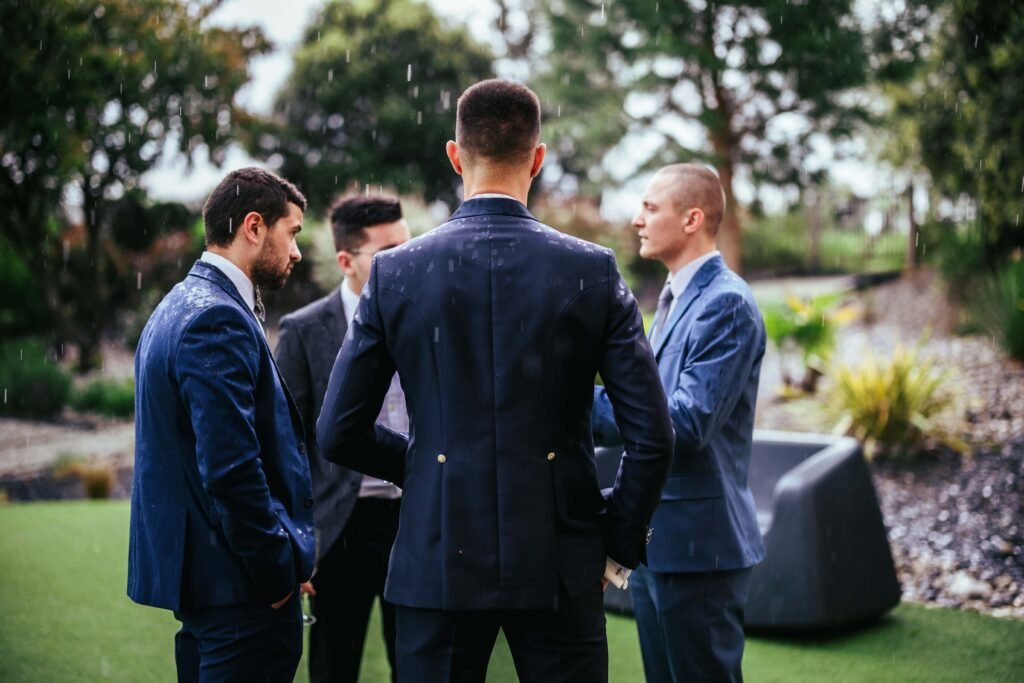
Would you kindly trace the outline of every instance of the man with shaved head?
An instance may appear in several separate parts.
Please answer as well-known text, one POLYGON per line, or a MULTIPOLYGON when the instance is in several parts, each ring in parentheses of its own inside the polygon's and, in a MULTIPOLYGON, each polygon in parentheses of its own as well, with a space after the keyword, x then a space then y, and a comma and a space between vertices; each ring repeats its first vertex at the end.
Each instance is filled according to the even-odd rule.
MULTIPOLYGON (((653 534, 647 552, 647 565, 631 573, 629 588, 638 626, 646 678, 649 683, 692 681, 742 681, 741 663, 744 644, 743 614, 752 566, 763 560, 764 550, 748 480, 756 397, 765 341, 764 323, 747 283, 727 268, 714 244, 725 206, 724 194, 716 173, 699 164, 675 164, 660 169, 650 181, 633 224, 640 237, 640 256, 664 263, 670 275, 661 293, 650 335, 676 436, 672 469, 651 523, 653 534)), ((621 442, 604 388, 596 387, 593 421, 596 442, 611 445, 621 442)))

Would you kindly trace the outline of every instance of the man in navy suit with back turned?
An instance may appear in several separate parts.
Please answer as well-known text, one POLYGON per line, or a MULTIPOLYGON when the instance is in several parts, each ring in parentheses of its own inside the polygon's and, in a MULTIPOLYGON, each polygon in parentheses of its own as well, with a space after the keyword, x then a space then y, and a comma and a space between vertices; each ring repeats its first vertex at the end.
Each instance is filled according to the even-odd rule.
POLYGON ((536 96, 522 85, 492 79, 472 86, 458 99, 456 141, 448 142, 448 159, 463 179, 465 202, 447 222, 407 244, 376 255, 355 317, 332 373, 317 431, 320 450, 327 459, 403 486, 403 502, 384 595, 396 605, 398 678, 401 682, 482 681, 499 628, 505 633, 520 681, 607 681, 607 646, 602 602, 604 581, 644 560, 648 521, 669 467, 672 436, 663 392, 635 300, 623 281, 610 250, 565 235, 537 221, 525 207, 528 191, 544 160, 545 146, 539 143, 540 107, 536 96), (627 446, 615 487, 603 496, 597 481, 591 433, 592 384, 597 371, 603 377, 627 446), (409 438, 374 424, 395 371, 401 377, 410 419, 409 438))
POLYGON ((301 655, 302 626, 298 587, 312 575, 314 557, 313 502, 302 422, 277 369, 261 325, 264 313, 259 288, 280 289, 301 257, 294 238, 301 227, 306 200, 292 184, 260 168, 232 171, 211 194, 204 209, 207 251, 157 307, 144 329, 135 357, 136 399, 136 453, 131 505, 128 594, 137 603, 173 610, 182 626, 174 641, 178 681, 292 681, 301 655))
MULTIPOLYGON (((636 616, 646 677, 650 683, 680 683, 684 681, 742 681, 741 663, 744 646, 743 617, 751 568, 765 557, 748 480, 755 407, 765 335, 762 318, 747 284, 726 267, 714 244, 724 210, 724 194, 718 178, 710 169, 696 164, 676 164, 661 169, 650 182, 633 225, 639 231, 641 257, 660 260, 671 273, 660 297, 651 335, 676 435, 672 467, 652 522, 655 531, 648 549, 648 563, 631 576, 629 589, 636 616)), ((594 440, 610 445, 622 442, 613 415, 618 409, 603 388, 595 388, 594 440)))

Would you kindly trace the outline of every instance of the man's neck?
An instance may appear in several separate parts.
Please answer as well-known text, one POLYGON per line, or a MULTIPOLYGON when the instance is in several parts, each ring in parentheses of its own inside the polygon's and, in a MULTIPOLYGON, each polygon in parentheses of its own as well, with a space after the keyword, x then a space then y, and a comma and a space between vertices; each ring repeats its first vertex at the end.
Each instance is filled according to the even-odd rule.
POLYGON ((361 296, 362 289, 361 287, 357 290, 355 286, 355 282, 350 278, 346 277, 344 280, 343 287, 346 287, 349 291, 357 296, 361 296))
POLYGON ((671 274, 674 275, 694 261, 715 251, 716 245, 712 243, 688 249, 683 252, 675 259, 671 262, 664 263, 668 268, 671 274))
POLYGON ((464 171, 463 178, 463 195, 466 200, 482 194, 502 194, 511 196, 525 205, 533 179, 526 173, 515 174, 509 173, 498 174, 485 172, 468 173, 464 171))
POLYGON ((229 261, 243 272, 250 281, 253 281, 251 264, 248 263, 237 254, 234 249, 215 246, 207 246, 206 250, 223 258, 229 261))

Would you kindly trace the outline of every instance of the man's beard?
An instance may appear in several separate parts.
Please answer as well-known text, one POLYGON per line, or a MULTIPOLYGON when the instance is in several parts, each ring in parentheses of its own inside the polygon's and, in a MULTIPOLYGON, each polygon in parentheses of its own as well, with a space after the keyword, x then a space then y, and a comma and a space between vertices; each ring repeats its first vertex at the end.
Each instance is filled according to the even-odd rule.
POLYGON ((283 266, 278 266, 269 248, 269 244, 265 242, 253 266, 252 274, 254 284, 259 287, 271 290, 281 289, 285 284, 289 276, 291 264, 290 260, 283 266))

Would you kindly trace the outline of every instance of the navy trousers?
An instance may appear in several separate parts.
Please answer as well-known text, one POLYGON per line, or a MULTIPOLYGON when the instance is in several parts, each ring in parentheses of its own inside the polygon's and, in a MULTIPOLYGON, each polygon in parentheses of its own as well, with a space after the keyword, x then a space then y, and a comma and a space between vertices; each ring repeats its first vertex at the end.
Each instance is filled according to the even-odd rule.
POLYGON ((700 681, 725 681, 738 683, 742 681, 741 665, 744 647, 743 619, 750 582, 751 569, 692 573, 660 573, 640 567, 631 574, 629 590, 636 618, 646 679, 647 683, 686 683, 700 681))
POLYGON ((175 638, 175 658, 179 683, 223 683, 234 682, 289 683, 293 681, 302 653, 302 618, 299 592, 297 587, 295 593, 286 604, 275 610, 268 605, 245 604, 206 608, 189 612, 176 612, 175 616, 183 623, 175 638))
POLYGON ((518 678, 521 683, 605 683, 608 679, 608 659, 603 594, 599 587, 570 599, 564 597, 555 610, 506 610, 452 611, 396 606, 398 679, 400 683, 482 683, 486 680, 487 667, 499 629, 503 630, 511 652, 518 678))
POLYGON ((312 599, 312 609, 317 621, 311 628, 309 646, 309 675, 311 683, 357 683, 373 600, 380 598, 383 635, 388 659, 392 669, 392 681, 396 681, 394 607, 383 596, 390 554, 398 528, 400 501, 361 497, 357 502, 341 536, 318 562, 318 570, 312 581, 317 593, 312 599))

